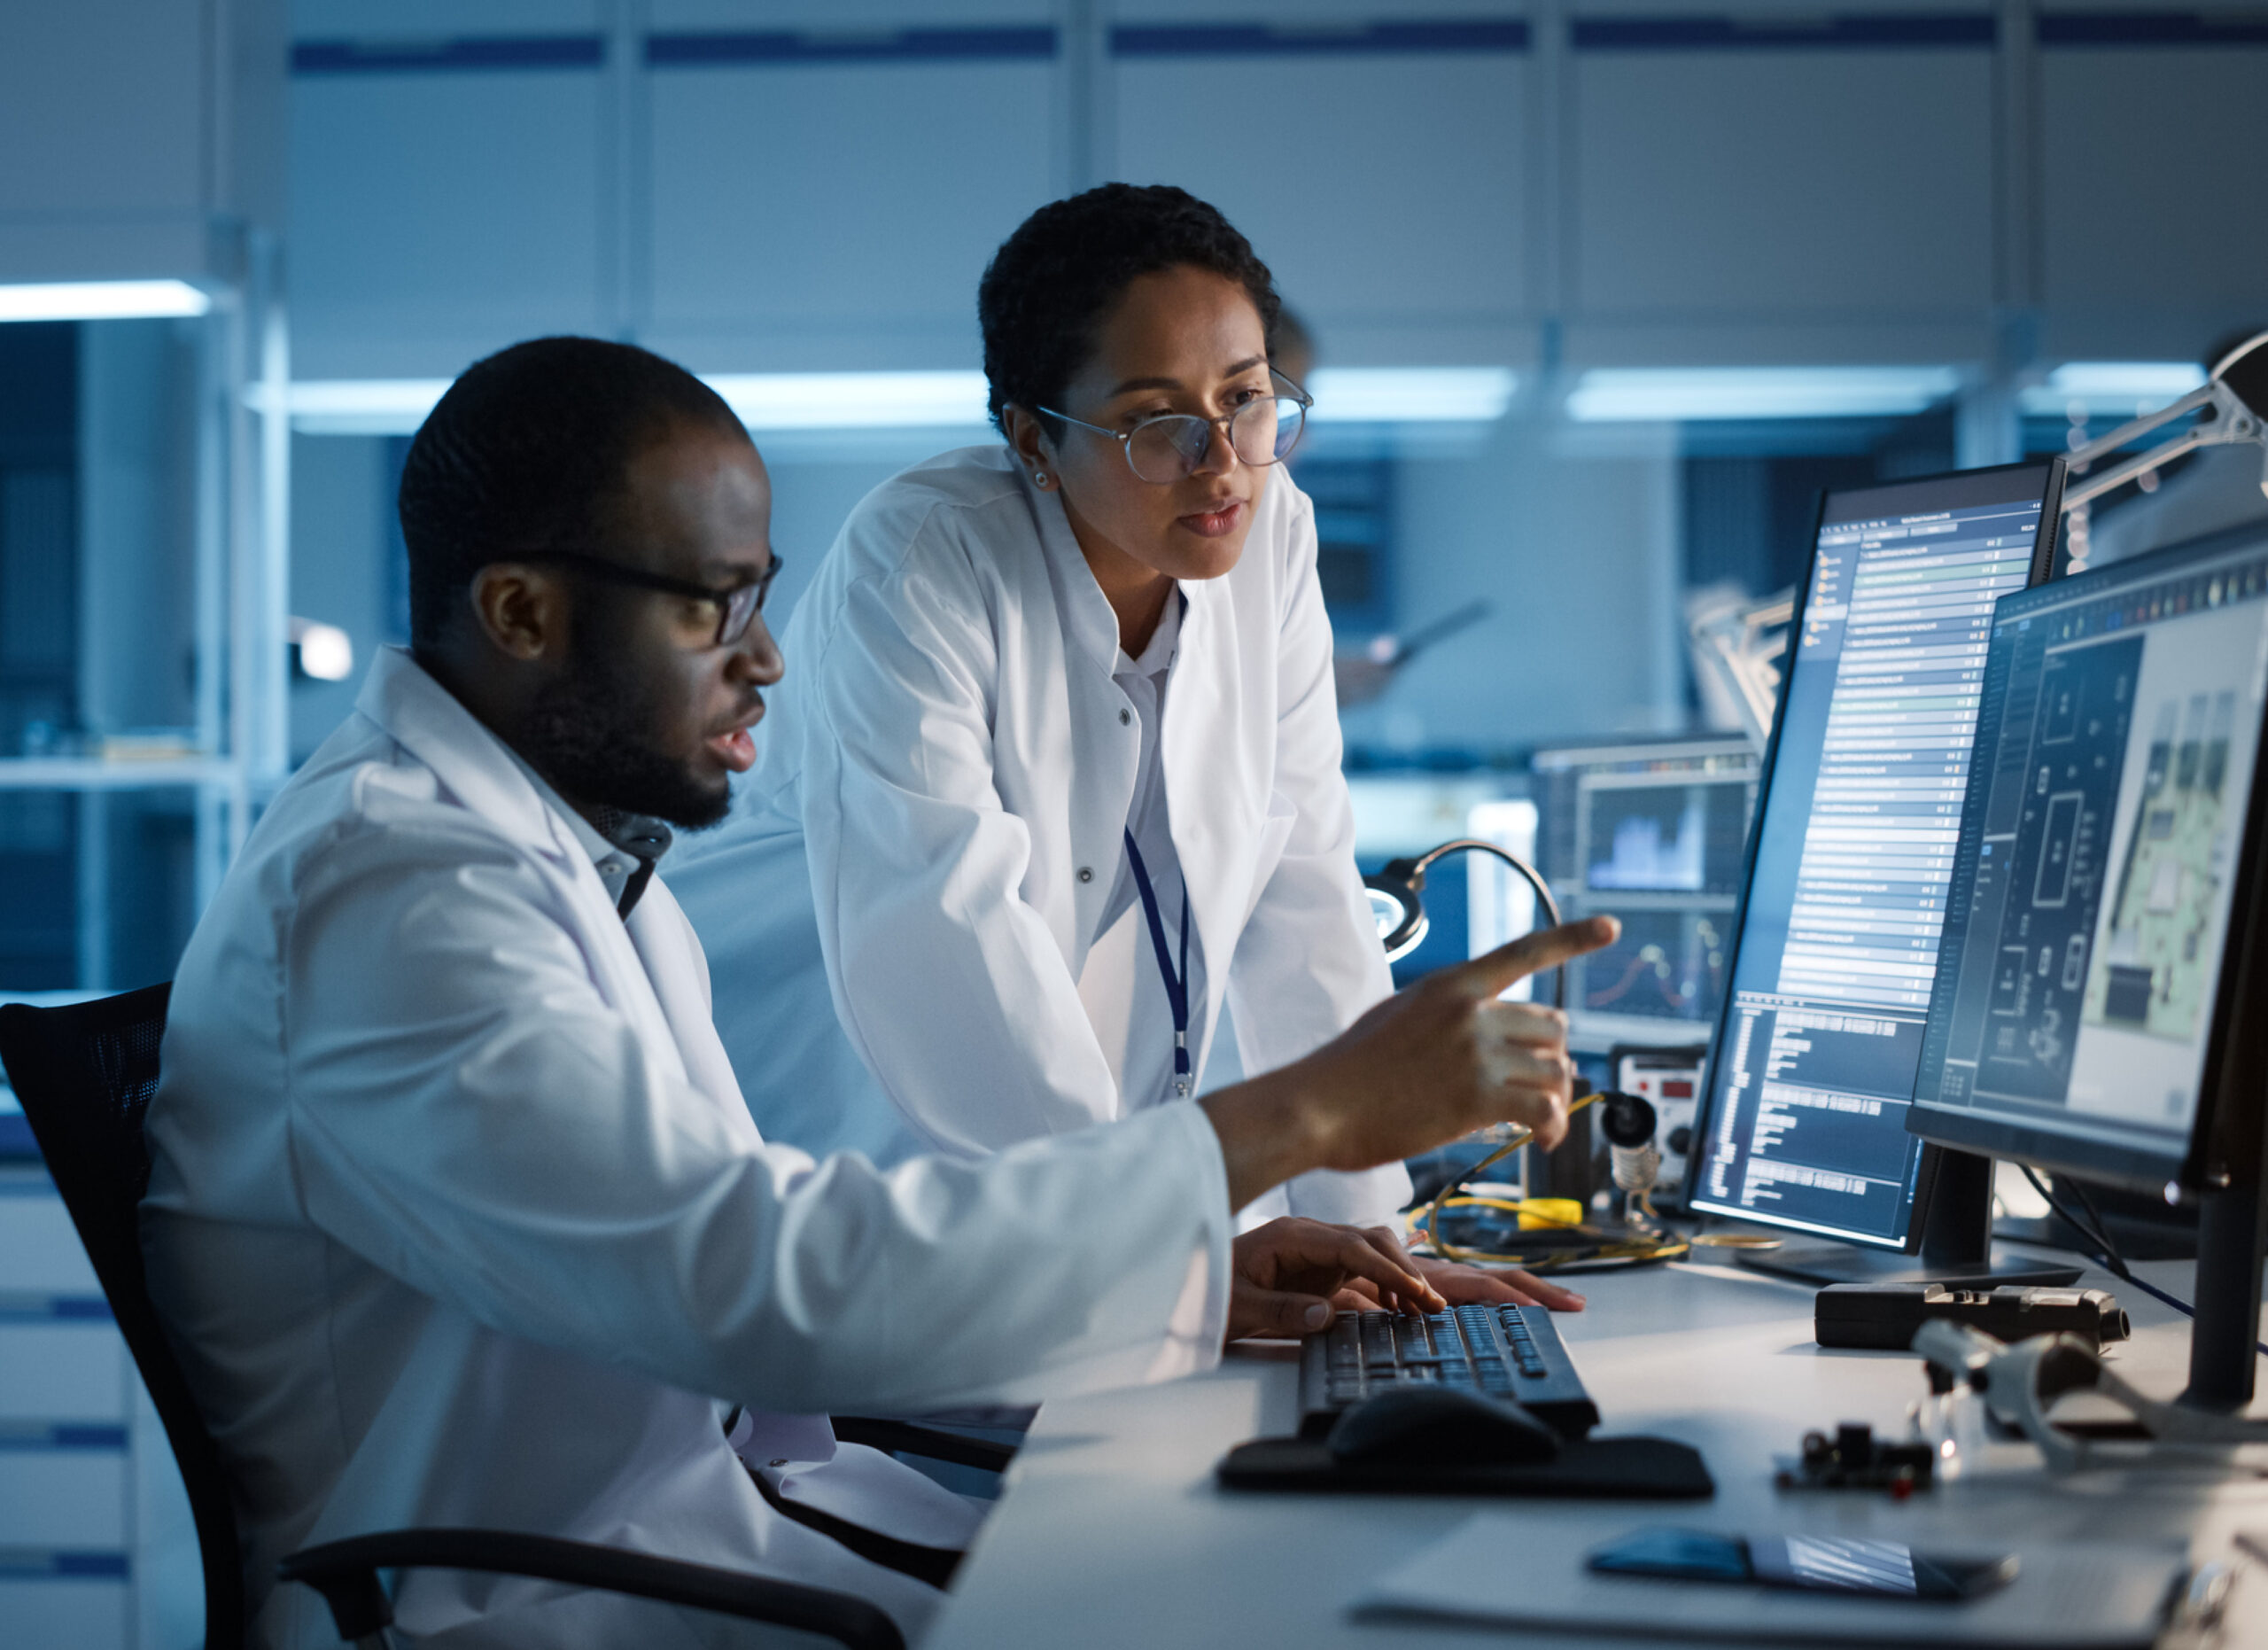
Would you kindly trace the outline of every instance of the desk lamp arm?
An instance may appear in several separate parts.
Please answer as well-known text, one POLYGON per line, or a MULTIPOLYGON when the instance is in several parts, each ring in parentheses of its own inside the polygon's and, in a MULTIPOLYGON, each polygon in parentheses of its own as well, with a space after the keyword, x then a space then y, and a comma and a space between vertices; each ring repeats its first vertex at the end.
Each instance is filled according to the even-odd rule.
MULTIPOLYGON (((2211 422, 2200 424, 2161 445, 2132 455, 2100 474, 2070 481, 2062 497, 2061 509, 2066 513, 2192 451, 2208 446, 2254 441, 2268 445, 2261 420, 2224 384, 2210 382, 2163 409, 2121 426, 2070 453, 2069 466, 2076 473, 2133 440, 2202 408, 2211 405, 2218 415, 2211 422)), ((2264 479, 2263 490, 2268 493, 2268 479, 2264 479)))
MULTIPOLYGON (((2062 493, 2060 510, 2066 513, 2189 452, 2203 447, 2250 441, 2268 448, 2268 331, 2247 340, 2216 364, 2206 384, 2165 407, 2126 423, 2066 455, 2072 477, 2062 493), (2155 448, 2133 455, 2100 474, 2078 481, 2078 474, 2138 439, 2209 406, 2216 415, 2155 448)), ((2264 471, 2262 490, 2268 494, 2268 471, 2264 471)))

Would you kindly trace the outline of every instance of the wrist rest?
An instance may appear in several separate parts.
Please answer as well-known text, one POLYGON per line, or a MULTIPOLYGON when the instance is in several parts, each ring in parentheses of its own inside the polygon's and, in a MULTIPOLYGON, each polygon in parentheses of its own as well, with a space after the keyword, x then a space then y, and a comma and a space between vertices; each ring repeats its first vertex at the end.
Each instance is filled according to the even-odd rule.
POLYGON ((1714 1494, 1714 1483, 1698 1452, 1679 1442, 1648 1436, 1569 1441, 1553 1460, 1522 1464, 1469 1463, 1415 1465, 1392 1462, 1342 1463, 1322 1442, 1287 1438, 1260 1438, 1232 1448, 1216 1468, 1222 1485, 1239 1490, 1566 1498, 1707 1498, 1714 1494))

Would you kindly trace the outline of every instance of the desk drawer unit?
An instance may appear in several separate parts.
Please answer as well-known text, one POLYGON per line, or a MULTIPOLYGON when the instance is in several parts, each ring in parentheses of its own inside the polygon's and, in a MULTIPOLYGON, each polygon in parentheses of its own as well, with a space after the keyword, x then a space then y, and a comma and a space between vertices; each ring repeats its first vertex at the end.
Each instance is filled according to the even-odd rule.
POLYGON ((125 1348, 66 1213, 45 1176, 35 1168, 11 1166, 0 1171, 0 1639, 12 1650, 124 1650, 137 1644, 133 1581, 136 1491, 134 1446, 136 1384, 125 1348))

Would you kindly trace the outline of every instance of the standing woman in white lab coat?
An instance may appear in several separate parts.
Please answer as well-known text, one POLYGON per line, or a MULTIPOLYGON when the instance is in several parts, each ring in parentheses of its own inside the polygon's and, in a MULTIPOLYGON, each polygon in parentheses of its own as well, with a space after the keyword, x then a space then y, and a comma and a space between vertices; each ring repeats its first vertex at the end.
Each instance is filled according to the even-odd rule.
MULTIPOLYGON (((1268 269, 1217 211, 1177 189, 1111 184, 1040 209, 999 248, 978 293, 991 414, 1006 442, 949 453, 885 482, 857 507, 796 609, 782 642, 796 669, 773 697, 770 738, 725 828, 685 849, 671 880, 709 953, 717 1020, 748 1094, 788 1097, 757 1120, 767 1135, 818 1151, 861 1148, 886 1163, 928 1148, 973 1155, 1184 1099, 1199 1086, 1226 1006, 1245 1070, 1269 1070, 1313 1052, 1392 989, 1356 869, 1311 507, 1279 464, 1298 438, 1308 398, 1268 360, 1278 302, 1268 269)), ((1245 1213, 1384 1224, 1409 1192, 1393 1166, 1356 1176, 1311 1174, 1245 1213)), ((1457 1297, 1576 1299, 1515 1273, 1519 1288, 1465 1274, 1441 1281, 1457 1297)))

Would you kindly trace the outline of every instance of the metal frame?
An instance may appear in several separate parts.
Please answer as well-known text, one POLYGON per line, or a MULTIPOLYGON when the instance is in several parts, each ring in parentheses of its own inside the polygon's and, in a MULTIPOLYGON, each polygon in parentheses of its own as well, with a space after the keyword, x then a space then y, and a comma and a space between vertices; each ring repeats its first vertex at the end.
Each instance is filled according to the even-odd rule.
MULTIPOLYGON (((257 230, 247 237, 245 280, 212 290, 212 306, 199 324, 195 405, 194 636, 197 659, 193 750, 179 756, 149 760, 99 756, 0 757, 0 790, 62 790, 82 796, 188 787, 196 795, 195 901, 199 910, 209 902, 259 811, 288 774, 289 354, 280 241, 257 230)), ((82 960, 80 988, 107 989, 99 958, 82 960)))

